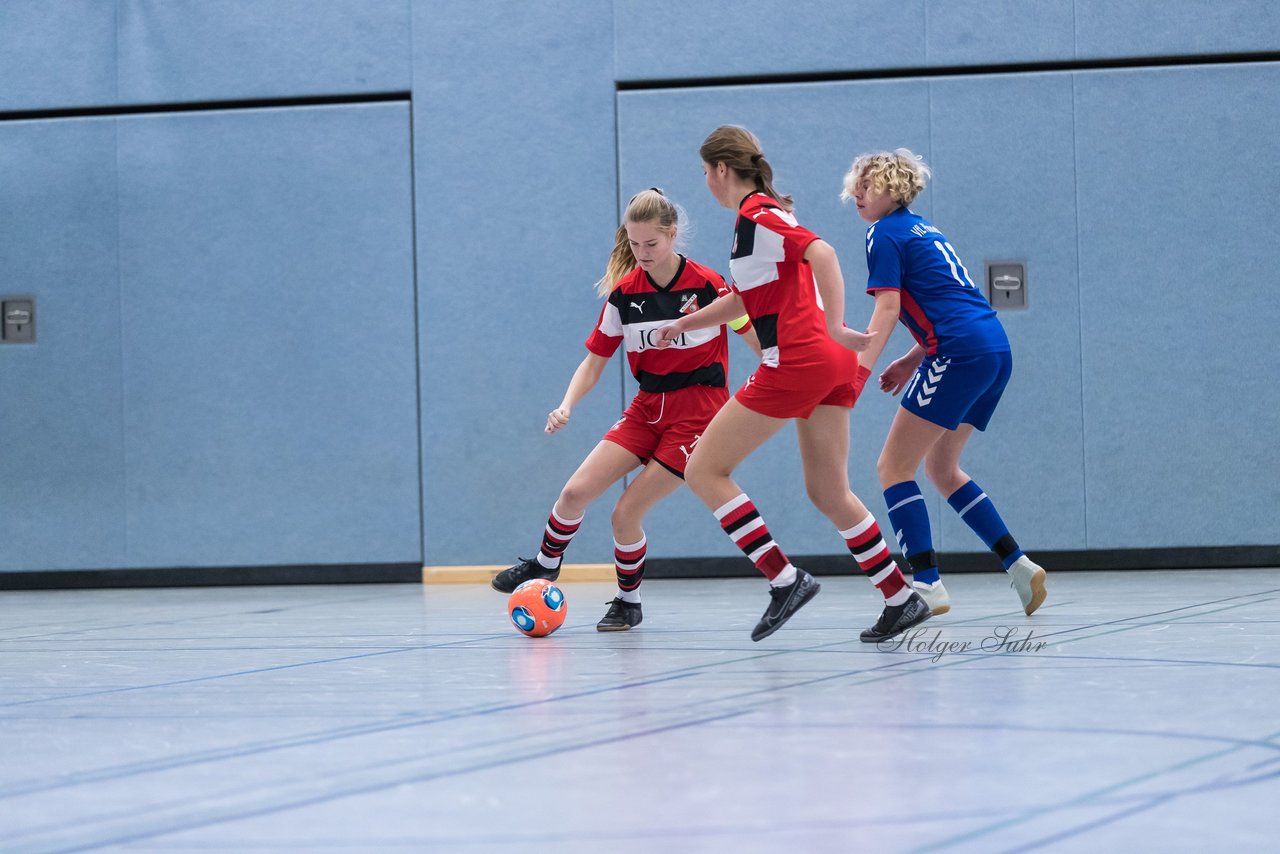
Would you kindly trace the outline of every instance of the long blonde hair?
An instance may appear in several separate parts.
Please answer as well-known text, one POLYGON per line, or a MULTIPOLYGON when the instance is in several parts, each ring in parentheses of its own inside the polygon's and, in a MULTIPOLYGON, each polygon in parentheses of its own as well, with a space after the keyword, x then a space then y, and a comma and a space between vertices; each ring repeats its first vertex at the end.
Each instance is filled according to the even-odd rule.
POLYGON ((773 186, 773 169, 763 154, 759 139, 746 128, 734 125, 724 125, 719 127, 705 139, 699 150, 702 161, 712 166, 722 161, 743 180, 753 182, 757 190, 773 198, 789 211, 794 210, 792 196, 780 194, 773 186))
POLYGON ((901 206, 909 206, 924 188, 932 173, 922 157, 905 148, 897 148, 893 152, 881 151, 862 154, 855 158, 848 173, 844 176, 841 197, 845 202, 852 199, 859 183, 865 179, 876 193, 886 194, 901 206))
POLYGON ((667 236, 676 231, 678 242, 682 243, 687 237, 687 216, 681 207, 666 197, 660 188, 653 187, 636 194, 630 201, 615 235, 615 245, 609 257, 604 275, 596 284, 597 293, 601 296, 607 295, 616 285, 619 280, 636 268, 637 262, 631 248, 626 223, 654 223, 657 229, 667 236))

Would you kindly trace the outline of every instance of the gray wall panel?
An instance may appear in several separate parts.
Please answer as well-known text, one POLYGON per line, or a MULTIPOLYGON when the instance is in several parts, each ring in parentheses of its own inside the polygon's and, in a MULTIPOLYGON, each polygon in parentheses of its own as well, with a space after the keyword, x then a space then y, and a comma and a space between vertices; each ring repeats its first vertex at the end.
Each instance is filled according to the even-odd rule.
POLYGON ((834 4, 805 0, 787 5, 751 0, 727 8, 716 4, 691 4, 660 0, 615 0, 616 75, 619 80, 650 80, 953 66, 986 66, 1013 63, 1270 51, 1280 49, 1280 8, 1266 0, 1187 0, 1156 5, 1140 0, 964 0, 891 2, 864 0, 834 4), (665 29, 662 38, 653 38, 655 20, 679 21, 679 25, 665 29))
POLYGON ((409 0, 220 0, 211 3, 200 0, 119 0, 119 97, 123 103, 140 103, 264 98, 405 90, 411 82, 409 0))
POLYGON ((121 244, 130 561, 135 566, 413 562, 420 558, 408 106, 390 105, 202 113, 121 119, 121 244))
POLYGON ((117 254, 116 141, 112 120, 9 122, 0 127, 0 296, 29 295, 36 298, 37 341, 33 344, 0 344, 0 570, 59 569, 121 566, 125 561, 123 493, 125 481, 121 407, 121 327, 117 254))
MULTIPOLYGON (((597 388, 575 409, 571 425, 552 437, 542 433, 547 412, 557 406, 576 365, 587 355, 583 344, 601 309, 591 284, 602 275, 617 224, 610 8, 607 4, 503 2, 479 16, 473 7, 436 0, 415 3, 415 107, 423 418, 425 551, 428 564, 508 562, 536 551, 548 513, 564 482, 621 412, 620 367, 611 365, 597 388)), ((620 491, 615 486, 591 510, 567 557, 572 562, 612 561, 609 509, 620 491)))
POLYGON ((927 64, 931 66, 962 66, 1064 60, 1074 58, 1074 0, 947 0, 927 3, 927 64))
MULTIPOLYGON (((869 315, 860 219, 836 197, 853 153, 906 144, 937 168, 937 182, 914 207, 942 227, 975 271, 990 257, 1028 258, 1032 309, 1003 316, 1015 347, 1015 378, 988 435, 976 439, 966 461, 1029 549, 1277 543, 1280 463, 1269 439, 1280 427, 1280 393, 1266 379, 1266 340, 1276 324, 1268 236, 1280 195, 1272 142, 1280 133, 1280 63, 616 92, 614 82, 1273 51, 1280 47, 1280 10, 1264 0, 1190 0, 1158 7, 1132 0, 926 0, 715 4, 586 0, 470 5, 437 0, 8 1, 0 7, 0 112, 413 90, 412 123, 406 105, 0 122, 0 294, 35 293, 41 334, 36 347, 0 346, 0 570, 328 562, 502 563, 533 552, 555 494, 635 390, 618 358, 560 436, 542 434, 545 413, 559 402, 601 304, 591 289, 609 252, 622 198, 657 183, 688 208, 696 230, 688 254, 725 272, 732 217, 706 194, 695 149, 720 122, 741 122, 758 131, 802 219, 840 252, 848 285, 847 322, 861 326, 869 315)), ((841 544, 806 499, 790 429, 743 466, 741 478, 790 552, 836 552, 841 544)), ((655 511, 649 523, 654 557, 737 555, 705 509, 684 490, 655 511)), ((855 489, 884 521, 874 464, 898 402, 871 389, 854 414, 850 472, 855 489)), ((607 562, 615 487, 593 507, 568 559, 607 562)), ((929 498, 940 546, 965 552, 979 546, 938 497, 929 498)), ((733 387, 751 371, 755 357, 733 342, 733 387)), ((883 362, 910 341, 899 329, 883 362)))
POLYGON ((1088 527, 1090 548, 1280 543, 1280 456, 1274 437, 1280 433, 1280 387, 1269 378, 1269 342, 1280 323, 1280 310, 1274 297, 1274 224, 1280 217, 1280 172, 1273 146, 1280 130, 1280 67, 1272 65, 1078 73, 1076 83, 1088 527))
MULTIPOLYGON (((999 313, 1010 339, 1015 361, 1014 374, 988 431, 973 435, 961 465, 988 492, 1018 541, 1029 550, 1086 548, 1083 441, 1081 435, 1081 376, 1071 75, 1065 73, 946 79, 932 83, 935 224, 947 235, 980 287, 986 261, 1024 260, 1028 263, 1029 309, 999 313), (1018 132, 998 130, 1009 117, 1016 117, 1018 132)), ((944 503, 941 546, 949 551, 982 551, 983 544, 944 503)))
POLYGON ((1141 0, 1075 0, 1078 57, 1082 59, 1116 57, 1183 55, 1280 50, 1280 6, 1269 0, 1179 0, 1175 2, 1155 4, 1141 0))
POLYGON ((925 64, 925 0, 849 0, 839 3, 810 0, 782 3, 765 0, 740 0, 729 6, 713 3, 691 3, 674 0, 615 0, 616 77, 620 80, 650 80, 843 70, 916 67, 925 64))
POLYGON ((116 8, 114 3, 97 0, 7 0, 0 4, 0 110, 44 109, 77 106, 93 106, 113 103, 117 97, 116 64, 116 8))

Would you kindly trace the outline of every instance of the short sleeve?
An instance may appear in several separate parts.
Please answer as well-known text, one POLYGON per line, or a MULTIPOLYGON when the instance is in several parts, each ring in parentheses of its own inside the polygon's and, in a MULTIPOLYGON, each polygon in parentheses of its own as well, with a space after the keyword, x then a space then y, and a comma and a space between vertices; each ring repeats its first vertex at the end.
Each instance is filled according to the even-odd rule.
POLYGON ((752 218, 758 225, 782 237, 784 257, 786 261, 801 261, 809 245, 819 239, 819 236, 800 225, 792 213, 781 208, 769 207, 762 207, 752 214, 752 218))
POLYGON ((608 358, 616 352, 623 339, 621 316, 616 304, 616 297, 620 294, 620 290, 615 288, 603 306, 597 323, 585 343, 588 350, 597 355, 608 358))
POLYGON ((874 226, 868 230, 867 241, 868 292, 887 289, 901 290, 903 278, 903 267, 902 248, 897 241, 889 234, 876 235, 874 226))

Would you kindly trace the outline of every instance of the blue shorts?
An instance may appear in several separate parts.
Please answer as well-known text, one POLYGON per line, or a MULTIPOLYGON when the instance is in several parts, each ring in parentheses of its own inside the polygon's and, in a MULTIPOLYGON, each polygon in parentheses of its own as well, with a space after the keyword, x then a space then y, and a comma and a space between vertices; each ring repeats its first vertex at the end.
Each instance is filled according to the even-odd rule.
POLYGON ((921 418, 953 431, 962 423, 972 424, 977 430, 985 430, 1008 382, 1012 371, 1012 357, 1009 351, 968 356, 948 357, 939 355, 925 358, 904 389, 901 406, 921 418))

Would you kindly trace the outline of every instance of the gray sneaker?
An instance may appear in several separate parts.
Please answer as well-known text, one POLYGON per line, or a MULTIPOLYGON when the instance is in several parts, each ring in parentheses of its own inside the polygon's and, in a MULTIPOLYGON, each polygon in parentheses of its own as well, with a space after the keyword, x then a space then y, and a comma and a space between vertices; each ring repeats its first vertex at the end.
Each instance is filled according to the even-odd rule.
POLYGON ((1031 615, 1042 604, 1046 597, 1045 579, 1047 572, 1024 555, 1017 559, 1008 571, 1011 581, 1011 586, 1017 591, 1026 615, 1031 615))
POLYGON ((951 608, 948 593, 940 580, 931 584, 912 582, 912 589, 921 596, 929 607, 932 616, 937 616, 949 612, 951 608))

